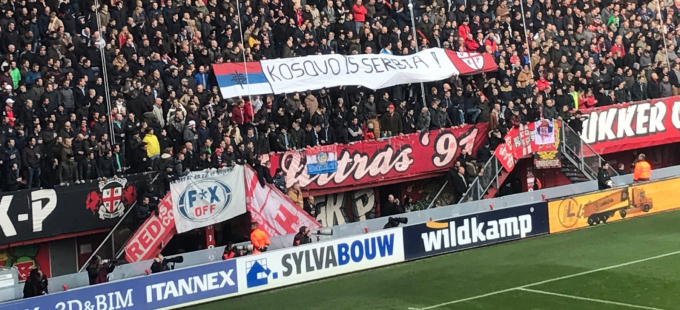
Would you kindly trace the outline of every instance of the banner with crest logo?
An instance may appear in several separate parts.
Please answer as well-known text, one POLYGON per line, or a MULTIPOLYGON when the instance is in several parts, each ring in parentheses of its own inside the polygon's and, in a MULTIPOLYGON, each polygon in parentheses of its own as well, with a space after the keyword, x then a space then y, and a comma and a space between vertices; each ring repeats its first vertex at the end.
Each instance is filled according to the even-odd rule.
POLYGON ((335 87, 339 85, 352 86, 360 86, 372 89, 379 89, 402 84, 439 81, 458 75, 469 75, 498 70, 492 55, 475 53, 456 52, 439 48, 430 48, 414 54, 397 56, 385 54, 364 54, 344 56, 336 54, 265 60, 258 62, 246 62, 214 64, 213 70, 224 98, 253 95, 278 94, 320 89, 326 87, 335 87))
POLYGON ((337 152, 336 145, 325 145, 327 146, 322 146, 305 150, 307 163, 306 162, 307 170, 309 175, 313 175, 325 173, 331 173, 337 171, 337 152))
POLYGON ((177 232, 181 233, 195 229, 223 222, 246 212, 246 204, 244 170, 243 166, 237 165, 233 168, 207 172, 201 171, 193 172, 170 185, 170 189, 177 232))

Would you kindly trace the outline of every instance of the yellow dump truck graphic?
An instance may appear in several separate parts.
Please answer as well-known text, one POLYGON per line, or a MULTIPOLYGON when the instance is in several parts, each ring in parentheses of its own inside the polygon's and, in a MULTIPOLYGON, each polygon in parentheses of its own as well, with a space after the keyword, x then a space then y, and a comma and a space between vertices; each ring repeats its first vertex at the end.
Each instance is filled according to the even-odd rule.
POLYGON ((606 221, 617 213, 623 218, 630 214, 641 212, 649 212, 653 207, 652 199, 646 196, 644 189, 638 188, 629 188, 627 187, 618 189, 603 197, 582 204, 573 199, 566 199, 560 206, 560 221, 565 228, 572 227, 577 223, 579 219, 587 218, 587 223, 591 226, 608 222, 606 221), (628 197, 630 192, 632 197, 628 197))

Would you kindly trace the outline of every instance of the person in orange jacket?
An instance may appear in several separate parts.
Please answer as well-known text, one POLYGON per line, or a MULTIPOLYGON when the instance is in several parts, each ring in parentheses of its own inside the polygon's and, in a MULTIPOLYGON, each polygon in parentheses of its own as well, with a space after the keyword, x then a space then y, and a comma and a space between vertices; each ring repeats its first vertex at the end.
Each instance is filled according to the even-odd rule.
POLYGON ((266 233, 262 230, 258 228, 258 223, 253 221, 251 226, 252 230, 250 235, 250 239, 254 249, 253 254, 255 251, 262 252, 266 251, 268 246, 270 245, 270 241, 266 233))
POLYGON ((638 158, 634 166, 633 180, 636 182, 648 181, 651 176, 651 170, 652 172, 651 166, 648 161, 645 160, 645 154, 639 154, 638 158))

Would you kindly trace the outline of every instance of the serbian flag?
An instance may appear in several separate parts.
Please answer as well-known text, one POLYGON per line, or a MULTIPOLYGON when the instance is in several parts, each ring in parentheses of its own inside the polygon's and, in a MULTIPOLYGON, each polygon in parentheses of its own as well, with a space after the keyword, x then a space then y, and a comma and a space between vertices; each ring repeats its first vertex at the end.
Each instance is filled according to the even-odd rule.
POLYGON ((240 62, 238 63, 226 63, 213 65, 213 70, 219 85, 222 93, 236 94, 236 96, 247 96, 253 94, 260 94, 273 93, 272 88, 263 71, 260 62, 240 62))

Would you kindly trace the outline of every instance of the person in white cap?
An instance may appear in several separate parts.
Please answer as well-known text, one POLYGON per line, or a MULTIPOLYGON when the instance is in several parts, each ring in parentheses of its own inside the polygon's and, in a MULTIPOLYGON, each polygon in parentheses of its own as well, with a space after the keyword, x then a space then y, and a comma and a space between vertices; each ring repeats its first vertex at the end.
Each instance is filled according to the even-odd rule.
POLYGON ((15 125, 15 121, 16 119, 14 115, 13 103, 15 102, 12 98, 8 98, 5 102, 6 102, 4 115, 8 117, 10 126, 14 126, 15 125))
POLYGON ((193 146, 195 150, 196 148, 196 142, 198 138, 198 136, 196 130, 196 124, 194 120, 190 120, 185 129, 183 134, 183 138, 185 143, 190 142, 193 146))

